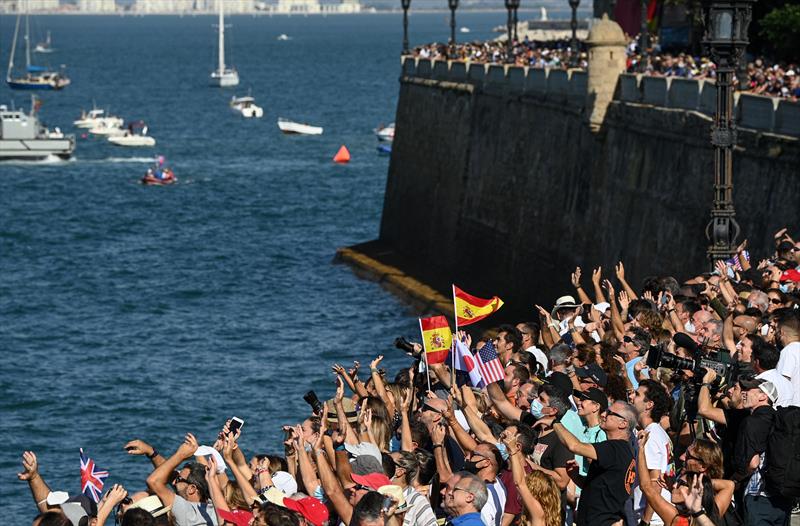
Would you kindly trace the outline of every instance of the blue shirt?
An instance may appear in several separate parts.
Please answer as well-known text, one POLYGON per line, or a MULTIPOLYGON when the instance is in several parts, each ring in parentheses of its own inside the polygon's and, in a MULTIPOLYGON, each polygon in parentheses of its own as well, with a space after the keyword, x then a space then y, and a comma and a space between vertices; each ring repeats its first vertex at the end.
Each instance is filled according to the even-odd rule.
POLYGON ((451 519, 447 524, 454 526, 486 526, 481 519, 481 515, 477 512, 472 513, 468 513, 458 517, 451 519))
POLYGON ((625 363, 628 377, 629 378, 634 389, 638 389, 638 381, 636 380, 634 367, 638 362, 642 360, 642 356, 639 356, 625 363))

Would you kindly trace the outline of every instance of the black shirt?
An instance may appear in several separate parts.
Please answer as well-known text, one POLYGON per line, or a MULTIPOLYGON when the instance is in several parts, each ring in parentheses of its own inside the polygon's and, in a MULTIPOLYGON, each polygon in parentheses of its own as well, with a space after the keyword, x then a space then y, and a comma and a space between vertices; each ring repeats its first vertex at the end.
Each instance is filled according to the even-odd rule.
MULTIPOLYGON (((553 471, 559 468, 566 468, 567 461, 575 459, 574 456, 559 439, 556 432, 551 432, 544 436, 540 436, 535 446, 532 455, 534 462, 546 469, 553 471)), ((565 514, 567 502, 566 487, 561 493, 561 498, 562 516, 565 514)))
POLYGON ((732 408, 728 409, 723 409, 726 421, 724 428, 720 433, 722 440, 720 445, 723 455, 724 478, 730 479, 735 471, 734 462, 734 453, 737 437, 741 423, 744 419, 750 415, 750 411, 746 409, 739 409, 732 408))
POLYGON ((627 440, 607 440, 593 445, 597 459, 592 461, 589 468, 579 502, 575 521, 578 526, 599 526, 610 525, 624 518, 624 509, 625 503, 631 493, 636 473, 636 467, 633 449, 627 440))
POLYGON ((741 422, 737 435, 733 463, 734 472, 732 478, 736 482, 749 478, 747 474, 748 466, 754 455, 764 453, 766 449, 768 438, 774 422, 775 410, 769 406, 763 406, 757 408, 741 422))

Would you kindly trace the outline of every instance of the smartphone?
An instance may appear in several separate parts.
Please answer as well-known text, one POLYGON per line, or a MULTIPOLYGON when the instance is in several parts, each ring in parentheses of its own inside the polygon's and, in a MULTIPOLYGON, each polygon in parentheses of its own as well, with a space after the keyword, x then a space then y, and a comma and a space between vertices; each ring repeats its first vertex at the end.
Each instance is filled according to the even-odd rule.
POLYGON ((234 416, 231 420, 229 427, 229 432, 234 435, 238 429, 240 431, 244 424, 244 420, 234 416))

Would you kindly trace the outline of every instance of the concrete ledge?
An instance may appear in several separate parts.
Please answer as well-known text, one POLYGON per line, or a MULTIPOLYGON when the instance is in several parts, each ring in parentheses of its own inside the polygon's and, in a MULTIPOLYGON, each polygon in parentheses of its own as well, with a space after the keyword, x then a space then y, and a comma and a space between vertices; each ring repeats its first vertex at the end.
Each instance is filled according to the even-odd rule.
POLYGON ((486 77, 486 69, 485 65, 481 64, 470 64, 468 69, 467 76, 467 80, 477 86, 482 86, 485 81, 486 77))
POLYGON ((404 57, 402 67, 402 75, 409 76, 415 76, 417 67, 416 63, 416 59, 411 57, 404 57))
POLYGON ((638 76, 633 74, 622 74, 619 78, 619 99, 624 102, 641 102, 641 95, 638 76))
POLYGON ((517 66, 510 66, 507 70, 507 75, 509 90, 509 94, 522 95, 525 91, 526 77, 527 75, 526 68, 517 66))
POLYGON ((588 90, 588 80, 587 71, 573 70, 570 72, 568 96, 573 103, 582 106, 585 104, 588 90))
POLYGON ((769 131, 773 130, 775 121, 775 115, 778 105, 778 99, 744 93, 739 96, 738 108, 739 107, 738 118, 738 122, 741 127, 749 128, 758 130, 769 131))
POLYGON ((668 106, 668 93, 670 85, 670 79, 663 77, 652 77, 646 76, 641 79, 642 93, 642 101, 647 104, 658 106, 668 106))
POLYGON ((775 116, 774 132, 789 135, 795 137, 800 137, 800 103, 782 99, 778 104, 775 116))
POLYGON ((700 107, 701 82, 692 79, 674 78, 671 82, 668 94, 668 107, 691 110, 696 110, 700 107))
POLYGON ((548 74, 547 81, 547 95, 548 99, 559 101, 566 101, 569 90, 569 79, 567 71, 561 70, 551 69, 548 74))
POLYGON ((422 78, 432 78, 432 67, 433 69, 432 61, 427 59, 419 59, 417 63, 416 76, 422 78))
POLYGON ((436 60, 433 65, 432 78, 436 80, 451 80, 449 74, 449 66, 448 61, 436 60))
POLYGON ((398 268, 381 262, 360 251, 355 247, 337 249, 334 261, 346 264, 352 268, 355 274, 363 279, 375 281, 394 294, 411 303, 422 312, 431 311, 453 317, 453 307, 452 298, 447 297, 429 286, 406 274, 398 268))
POLYGON ((703 113, 714 116, 716 109, 716 85, 714 82, 705 80, 701 88, 701 94, 699 110, 703 113))
POLYGON ((454 61, 450 63, 450 79, 455 82, 467 82, 467 63, 462 62, 458 61, 454 61))
POLYGON ((543 95, 547 92, 548 70, 541 68, 529 68, 528 70, 526 86, 526 92, 530 94, 539 94, 543 95))

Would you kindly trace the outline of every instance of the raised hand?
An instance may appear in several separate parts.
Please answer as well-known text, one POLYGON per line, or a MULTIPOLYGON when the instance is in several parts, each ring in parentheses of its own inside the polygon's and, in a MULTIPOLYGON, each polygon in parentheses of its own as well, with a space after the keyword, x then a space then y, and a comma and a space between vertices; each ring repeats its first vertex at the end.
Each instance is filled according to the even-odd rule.
POLYGON ((571 477, 579 473, 580 467, 577 462, 574 458, 567 461, 565 467, 567 475, 571 477))
POLYGON ((105 502, 113 508, 114 507, 124 500, 128 493, 122 485, 118 484, 114 484, 110 490, 104 495, 100 504, 101 505, 105 502))
POLYGON ((620 282, 624 282, 625 280, 625 271, 624 267, 623 262, 620 261, 616 266, 615 269, 615 273, 617 278, 620 282))
POLYGON ((602 267, 600 266, 593 270, 592 277, 592 281, 595 286, 599 286, 600 281, 601 283, 602 275, 602 267))
POLYGON ((343 381, 340 376, 337 375, 336 379, 337 387, 335 396, 334 400, 337 405, 342 402, 344 395, 344 386, 343 381))
POLYGON ((383 359, 383 355, 380 355, 372 361, 370 365, 370 369, 377 369, 378 366, 383 359))
POLYGON ((230 463, 232 462, 233 452, 237 447, 236 443, 229 437, 225 437, 222 450, 222 454, 224 459, 230 463))
POLYGON ((359 368, 360 368, 360 362, 358 361, 354 361, 353 363, 353 367, 348 370, 348 374, 349 374, 351 378, 355 378, 357 376, 359 368))
POLYGON ((506 445, 507 451, 509 455, 515 453, 517 449, 517 436, 505 430, 500 434, 500 439, 502 443, 506 445))
POLYGON ((647 442, 649 438, 649 432, 643 430, 638 432, 637 436, 639 445, 639 448, 643 448, 647 442))
POLYGON ((606 279, 603 282, 604 287, 607 291, 611 300, 609 301, 613 303, 613 299, 615 295, 615 290, 613 285, 610 280, 606 279))
POLYGON ((720 260, 716 260, 718 261, 715 261, 715 267, 717 271, 721 278, 722 279, 727 279, 728 277, 728 268, 725 262, 720 260))
POLYGON ((334 364, 332 367, 332 371, 337 374, 343 376, 347 374, 347 373, 344 367, 339 364, 334 364))
POLYGON ((550 320, 551 318, 551 314, 545 309, 541 306, 537 304, 535 307, 538 311, 541 317, 542 317, 546 320, 550 320))
POLYGON ((406 413, 410 410, 413 399, 413 387, 409 387, 405 392, 401 402, 401 410, 406 413))
POLYGON ((446 429, 442 423, 431 426, 430 433, 431 439, 434 444, 443 444, 446 436, 446 429))
POLYGON ((198 449, 199 445, 194 435, 188 432, 183 442, 178 449, 176 453, 185 459, 192 457, 196 451, 198 449))
POLYGON ((154 448, 147 443, 139 439, 134 439, 125 444, 124 448, 129 455, 143 455, 150 456, 154 452, 154 448))
POLYGON ((581 287, 580 283, 581 275, 581 269, 578 265, 575 270, 571 275, 571 283, 573 287, 577 289, 581 287))
POLYGON ((748 244, 748 240, 746 239, 736 248, 736 252, 739 253, 743 252, 747 248, 748 244))
POLYGON ((39 476, 38 469, 38 461, 34 451, 25 451, 22 456, 22 461, 23 471, 17 474, 19 480, 28 481, 32 480, 39 476))
POLYGON ((626 291, 622 290, 619 294, 618 297, 618 301, 623 311, 627 311, 628 308, 630 303, 630 299, 626 291))
POLYGON ((651 301, 649 302, 655 303, 655 300, 650 290, 645 290, 642 296, 645 300, 651 301))
POLYGON ((696 513, 702 510, 703 506, 702 502, 704 489, 703 488, 703 474, 695 474, 691 483, 691 488, 688 488, 682 485, 679 489, 684 498, 684 502, 688 510, 692 513, 696 513))

